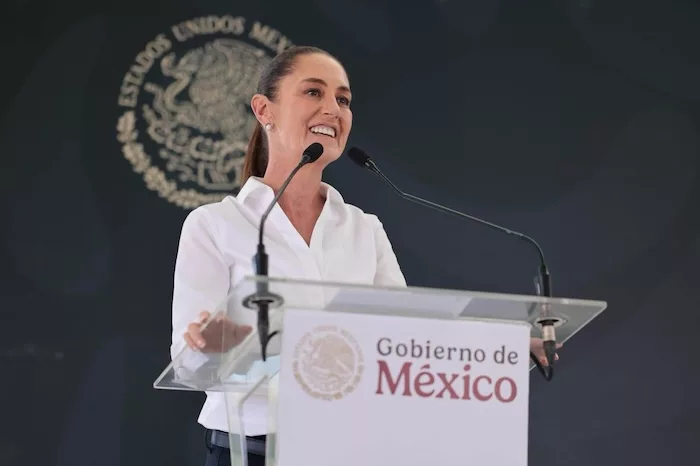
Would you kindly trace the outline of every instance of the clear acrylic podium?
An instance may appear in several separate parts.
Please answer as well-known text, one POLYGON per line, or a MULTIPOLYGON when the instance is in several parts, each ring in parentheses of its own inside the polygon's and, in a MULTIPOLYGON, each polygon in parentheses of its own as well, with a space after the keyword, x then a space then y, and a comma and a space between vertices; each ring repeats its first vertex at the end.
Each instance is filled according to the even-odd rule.
POLYGON ((277 465, 276 440, 285 432, 277 432, 276 407, 278 396, 277 375, 280 369, 280 341, 284 338, 283 317, 285 311, 297 309, 327 312, 391 316, 397 319, 408 317, 449 320, 472 320, 502 322, 531 326, 531 337, 541 337, 538 321, 548 319, 556 321, 557 342, 564 343, 606 308, 607 302, 597 301, 424 288, 418 287, 392 288, 259 277, 248 277, 237 285, 216 310, 210 310, 212 316, 203 330, 222 342, 218 352, 198 352, 185 346, 154 382, 154 387, 160 389, 198 391, 223 398, 227 410, 232 466, 247 466, 245 417, 248 410, 259 411, 263 405, 267 419, 266 465, 277 465), (270 332, 279 331, 269 342, 266 361, 262 361, 259 337, 256 330, 257 308, 250 304, 251 297, 260 296, 260 289, 274 298, 270 311, 270 332), (224 325, 227 320, 252 326, 254 330, 242 341, 224 325))

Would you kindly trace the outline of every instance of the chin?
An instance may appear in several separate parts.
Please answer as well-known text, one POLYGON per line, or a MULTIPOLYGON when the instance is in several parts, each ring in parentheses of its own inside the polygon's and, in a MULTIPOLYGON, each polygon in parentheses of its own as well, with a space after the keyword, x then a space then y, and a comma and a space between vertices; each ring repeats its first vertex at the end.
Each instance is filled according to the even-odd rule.
POLYGON ((324 152, 321 156, 316 163, 326 166, 331 163, 337 160, 341 157, 342 153, 338 148, 324 148, 324 152))
POLYGON ((329 157, 332 160, 339 158, 343 151, 344 145, 341 147, 339 141, 325 136, 319 136, 317 137, 313 137, 308 140, 306 147, 311 144, 317 142, 321 144, 324 148, 323 156, 321 157, 325 159, 329 157))
POLYGON ((319 159, 319 161, 323 161, 323 163, 329 163, 334 161, 338 159, 342 155, 342 151, 337 148, 326 148, 324 145, 324 151, 322 155, 319 159))

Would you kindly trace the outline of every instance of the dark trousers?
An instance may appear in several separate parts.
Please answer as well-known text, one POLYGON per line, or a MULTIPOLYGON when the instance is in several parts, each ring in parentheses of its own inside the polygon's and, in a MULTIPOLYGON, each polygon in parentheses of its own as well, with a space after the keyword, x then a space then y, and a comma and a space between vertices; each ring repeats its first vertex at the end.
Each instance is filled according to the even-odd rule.
MULTIPOLYGON (((205 466, 231 466, 230 455, 230 449, 223 446, 212 444, 211 439, 211 432, 207 432, 205 441, 206 445, 206 457, 205 466)), ((256 454, 248 452, 248 466, 265 466, 265 456, 262 454, 256 454)))
MULTIPOLYGON (((228 449, 216 446, 211 446, 207 452, 205 466, 231 466, 230 457, 230 450, 228 449)), ((248 466, 265 466, 265 457, 260 455, 248 454, 248 466)))

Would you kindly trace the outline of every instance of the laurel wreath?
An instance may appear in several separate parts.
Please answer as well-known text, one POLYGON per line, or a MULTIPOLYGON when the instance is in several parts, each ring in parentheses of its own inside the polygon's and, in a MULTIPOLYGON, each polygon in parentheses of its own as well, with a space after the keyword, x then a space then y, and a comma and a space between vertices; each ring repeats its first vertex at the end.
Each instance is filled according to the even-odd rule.
POLYGON ((147 188, 159 194, 159 196, 180 207, 187 209, 193 209, 207 203, 217 202, 224 198, 226 194, 205 194, 192 189, 179 189, 176 183, 168 178, 162 170, 151 164, 151 157, 145 153, 143 144, 137 142, 138 132, 136 128, 136 118, 134 110, 128 110, 119 118, 117 126, 117 139, 122 145, 122 154, 131 164, 134 171, 142 175, 147 188))

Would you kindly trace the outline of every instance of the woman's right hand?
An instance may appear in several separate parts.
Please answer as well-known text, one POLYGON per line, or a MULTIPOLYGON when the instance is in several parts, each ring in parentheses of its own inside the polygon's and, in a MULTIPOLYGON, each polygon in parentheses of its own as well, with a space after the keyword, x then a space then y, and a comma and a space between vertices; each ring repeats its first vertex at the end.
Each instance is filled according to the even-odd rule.
POLYGON ((206 323, 210 318, 210 312, 204 311, 200 313, 199 320, 188 325, 187 330, 184 335, 185 340, 187 344, 191 349, 207 353, 219 353, 227 351, 241 343, 252 331, 252 327, 247 325, 238 325, 234 323, 223 314, 218 314, 212 322, 206 323))

